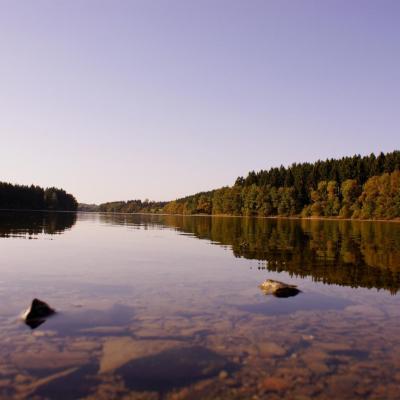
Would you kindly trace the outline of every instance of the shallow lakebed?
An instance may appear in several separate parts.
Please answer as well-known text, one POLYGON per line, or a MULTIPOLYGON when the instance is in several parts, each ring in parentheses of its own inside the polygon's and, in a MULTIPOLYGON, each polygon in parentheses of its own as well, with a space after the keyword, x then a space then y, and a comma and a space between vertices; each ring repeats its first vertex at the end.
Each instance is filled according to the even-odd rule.
POLYGON ((395 223, 175 216, 4 212, 0 213, 0 399, 244 399, 337 399, 397 399, 400 380, 400 224, 395 223), (33 329, 23 323, 19 316, 35 297, 47 302, 59 312, 33 329), (295 297, 277 298, 263 293, 258 287, 267 278, 297 285, 301 292, 295 297))

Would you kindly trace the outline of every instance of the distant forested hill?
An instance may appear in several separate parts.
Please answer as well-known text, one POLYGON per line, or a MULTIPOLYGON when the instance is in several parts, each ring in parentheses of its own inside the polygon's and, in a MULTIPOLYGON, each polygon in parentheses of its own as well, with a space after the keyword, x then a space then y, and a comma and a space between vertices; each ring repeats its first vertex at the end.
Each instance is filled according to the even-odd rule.
POLYGON ((256 172, 252 171, 245 177, 239 177, 233 186, 200 193, 170 202, 163 209, 164 213, 177 214, 215 214, 257 216, 313 216, 376 219, 391 219, 400 217, 400 150, 389 153, 362 157, 358 155, 309 163, 295 163, 288 167, 273 168, 256 172))
POLYGON ((100 212, 109 212, 132 213, 157 213, 162 212, 163 208, 167 205, 167 202, 158 202, 146 200, 145 201, 137 200, 130 200, 128 201, 119 201, 111 202, 100 204, 99 209, 100 212))
POLYGON ((96 212, 100 211, 100 209, 99 205, 95 204, 92 204, 78 203, 78 211, 87 212, 96 212))
POLYGON ((32 186, 16 185, 10 183, 0 182, 0 209, 22 209, 45 210, 72 211, 76 211, 78 204, 74 196, 64 191, 64 190, 52 187, 44 189, 38 186, 30 185, 32 186))

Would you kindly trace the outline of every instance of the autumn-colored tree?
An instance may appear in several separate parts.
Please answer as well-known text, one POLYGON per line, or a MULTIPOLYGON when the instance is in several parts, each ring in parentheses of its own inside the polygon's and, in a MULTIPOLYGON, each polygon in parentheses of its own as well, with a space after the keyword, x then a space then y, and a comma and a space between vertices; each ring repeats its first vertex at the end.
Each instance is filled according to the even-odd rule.
POLYGON ((206 214, 211 214, 212 208, 212 206, 211 199, 207 196, 203 194, 201 195, 200 195, 198 200, 197 203, 197 213, 206 214))
POLYGON ((344 218, 349 218, 353 216, 354 211, 358 208, 357 201, 361 193, 361 188, 355 179, 348 179, 342 183, 341 187, 342 203, 342 207, 340 211, 340 216, 344 218))
POLYGON ((258 209, 259 189, 254 183, 253 185, 244 187, 242 192, 243 202, 242 213, 246 216, 254 216, 258 214, 258 209))
POLYGON ((287 168, 282 166, 257 172, 251 171, 247 177, 238 177, 232 187, 225 187, 205 193, 200 193, 177 200, 175 204, 163 208, 168 213, 179 208, 182 213, 191 214, 196 213, 255 216, 293 215, 352 218, 400 218, 399 205, 398 175, 400 168, 400 150, 385 154, 347 157, 337 160, 332 159, 311 163, 293 164, 287 168))
POLYGON ((400 171, 395 171, 391 174, 385 173, 380 176, 375 176, 369 179, 363 187, 363 191, 359 199, 361 206, 361 210, 360 217, 367 219, 383 219, 400 217, 400 171))

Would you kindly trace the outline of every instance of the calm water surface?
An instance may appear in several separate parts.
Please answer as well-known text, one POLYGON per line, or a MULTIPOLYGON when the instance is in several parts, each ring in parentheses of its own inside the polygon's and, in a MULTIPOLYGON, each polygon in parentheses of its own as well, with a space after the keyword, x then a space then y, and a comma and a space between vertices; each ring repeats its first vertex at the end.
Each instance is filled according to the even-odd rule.
POLYGON ((18 213, 0 212, 0 399, 281 399, 398 399, 400 379, 400 224, 338 221, 312 221, 130 215, 18 213), (59 312, 35 328, 24 324, 19 316, 35 297, 46 301, 59 312), (301 292, 296 297, 278 298, 264 294, 257 286, 267 278, 298 285, 301 292))

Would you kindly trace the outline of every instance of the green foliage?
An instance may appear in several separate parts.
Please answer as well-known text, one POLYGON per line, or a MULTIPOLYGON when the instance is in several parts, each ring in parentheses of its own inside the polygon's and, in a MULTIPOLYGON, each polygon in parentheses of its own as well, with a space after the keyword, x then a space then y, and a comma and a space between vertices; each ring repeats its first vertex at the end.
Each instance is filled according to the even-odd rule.
POLYGON ((212 208, 212 203, 210 198, 203 194, 201 195, 200 195, 198 200, 197 203, 196 213, 201 214, 211 214, 212 208))
POLYGON ((243 188, 242 194, 243 204, 242 211, 242 215, 249 216, 254 216, 258 215, 258 211, 259 205, 257 201, 259 197, 260 188, 258 187, 254 184, 250 185, 252 186, 247 186, 243 188))
POLYGON ((93 204, 79 203, 78 206, 78 211, 87 212, 97 212, 99 211, 99 207, 97 204, 93 204))
POLYGON ((54 187, 45 189, 38 186, 34 186, 14 185, 10 183, 0 182, 0 208, 5 209, 21 209, 44 210, 73 211, 77 211, 78 204, 74 196, 61 189, 55 188, 54 187))
POLYGON ((358 203, 357 201, 360 195, 362 190, 360 186, 355 179, 348 179, 342 183, 341 188, 342 202, 342 206, 340 212, 340 217, 345 218, 350 218, 355 212, 358 213, 358 203))
POLYGON ((396 171, 390 174, 386 173, 380 176, 376 176, 369 179, 364 186, 364 189, 359 199, 361 205, 360 218, 377 219, 383 219, 400 217, 400 171, 396 171))
POLYGON ((277 201, 278 203, 277 210, 277 214, 281 216, 292 216, 297 214, 296 206, 296 195, 294 187, 280 187, 278 190, 278 197, 277 201))
POLYGON ((339 215, 341 205, 339 196, 340 194, 337 182, 333 181, 326 182, 326 181, 319 182, 316 190, 311 191, 311 200, 312 202, 310 210, 312 216, 327 216, 325 217, 335 216, 339 215))
MULTIPOLYGON (((120 201, 104 203, 99 205, 98 209, 100 212, 129 213, 157 213, 162 211, 167 204, 166 202, 156 202, 147 200, 143 201, 139 200, 130 200, 128 201, 120 201)), ((169 213, 176 213, 172 206, 171 207, 169 213)))
POLYGON ((288 168, 281 167, 259 172, 251 171, 246 178, 241 177, 237 178, 234 186, 197 194, 173 201, 165 205, 163 212, 171 214, 199 214, 261 216, 290 216, 299 215, 305 217, 376 218, 395 218, 400 217, 399 207, 400 197, 398 186, 400 165, 400 150, 380 155, 345 157, 339 160, 318 161, 313 163, 294 164, 288 168))

